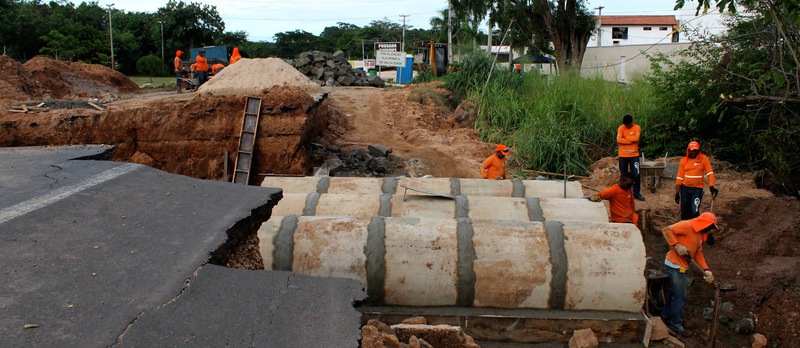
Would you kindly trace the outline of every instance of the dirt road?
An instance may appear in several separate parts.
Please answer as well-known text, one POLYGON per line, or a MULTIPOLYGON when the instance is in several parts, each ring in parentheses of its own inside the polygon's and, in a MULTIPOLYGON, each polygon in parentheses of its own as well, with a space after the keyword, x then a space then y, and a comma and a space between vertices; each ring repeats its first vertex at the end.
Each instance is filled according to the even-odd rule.
MULTIPOLYGON (((384 90, 366 87, 357 88, 336 88, 331 90, 328 97, 330 102, 329 131, 324 137, 324 143, 346 149, 376 144, 391 148, 393 155, 403 158, 411 174, 415 176, 431 175, 437 177, 456 177, 471 178, 480 177, 479 164, 492 152, 492 146, 481 142, 476 130, 459 127, 448 117, 437 117, 438 106, 419 103, 409 100, 409 95, 414 88, 384 90)), ((433 88, 429 86, 419 86, 418 88, 433 88)))

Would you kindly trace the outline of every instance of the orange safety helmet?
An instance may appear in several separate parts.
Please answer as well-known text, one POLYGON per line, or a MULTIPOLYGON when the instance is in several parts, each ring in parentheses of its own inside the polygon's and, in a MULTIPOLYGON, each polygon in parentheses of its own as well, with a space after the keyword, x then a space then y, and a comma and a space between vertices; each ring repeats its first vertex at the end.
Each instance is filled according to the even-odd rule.
POLYGON ((176 53, 176 57, 180 57, 184 52, 180 50, 177 50, 176 53))
POLYGON ((500 144, 499 143, 496 147, 495 151, 498 152, 508 153, 510 150, 507 146, 500 144))
MULTIPOLYGON (((717 217, 712 213, 708 212, 704 212, 697 217, 690 220, 692 227, 695 231, 700 231, 712 225, 717 229, 719 229, 717 222, 717 217)), ((705 241, 707 237, 704 234, 703 239, 705 241)))

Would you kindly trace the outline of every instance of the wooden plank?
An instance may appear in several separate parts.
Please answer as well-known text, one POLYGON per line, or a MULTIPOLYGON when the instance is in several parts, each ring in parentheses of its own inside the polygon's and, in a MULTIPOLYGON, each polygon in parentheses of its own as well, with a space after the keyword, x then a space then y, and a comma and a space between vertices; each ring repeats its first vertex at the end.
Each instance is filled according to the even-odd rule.
POLYGON ((12 109, 8 110, 11 112, 20 113, 26 113, 26 111, 24 110, 12 109))
POLYGON ((26 112, 29 111, 27 107, 27 105, 23 104, 21 104, 21 109, 26 112))
POLYGON ((98 110, 103 111, 105 111, 105 109, 98 105, 90 101, 88 101, 87 104, 98 110))

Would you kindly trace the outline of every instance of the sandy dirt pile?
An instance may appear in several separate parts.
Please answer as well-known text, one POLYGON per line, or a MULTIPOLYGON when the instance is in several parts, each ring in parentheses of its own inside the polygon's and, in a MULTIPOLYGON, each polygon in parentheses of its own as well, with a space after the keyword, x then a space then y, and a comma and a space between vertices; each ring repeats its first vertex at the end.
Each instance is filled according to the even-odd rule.
POLYGON ((33 73, 24 65, 5 55, 0 55, 0 104, 11 103, 21 101, 27 101, 34 98, 40 98, 48 94, 47 89, 40 83, 33 78, 33 73))
POLYGON ((318 93, 322 91, 321 87, 281 59, 275 58, 259 58, 255 59, 242 59, 238 62, 225 68, 198 89, 198 92, 217 95, 260 95, 266 90, 274 86, 285 85, 302 88, 310 93, 318 93))
POLYGON ((101 65, 62 61, 40 56, 32 59, 25 63, 25 67, 31 71, 34 79, 48 88, 53 98, 77 97, 94 97, 103 98, 109 95, 114 95, 126 92, 134 92, 139 90, 138 86, 122 73, 112 70, 101 65))

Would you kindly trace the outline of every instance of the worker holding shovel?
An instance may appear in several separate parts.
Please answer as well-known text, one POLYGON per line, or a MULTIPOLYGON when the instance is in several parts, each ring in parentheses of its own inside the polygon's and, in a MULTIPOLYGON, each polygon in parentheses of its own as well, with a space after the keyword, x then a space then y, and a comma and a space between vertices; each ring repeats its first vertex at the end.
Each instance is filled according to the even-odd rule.
POLYGON ((696 262, 702 269, 704 274, 703 279, 709 283, 714 283, 714 277, 707 264, 703 252, 702 243, 706 241, 709 245, 713 244, 713 237, 710 233, 713 229, 718 229, 716 216, 712 213, 706 212, 690 220, 684 220, 664 228, 662 233, 666 241, 670 246, 670 250, 667 254, 665 260, 666 269, 669 276, 670 290, 665 302, 661 315, 663 320, 671 330, 682 336, 692 336, 691 332, 683 327, 683 308, 686 303, 687 287, 686 273, 690 267, 690 262, 696 262))

